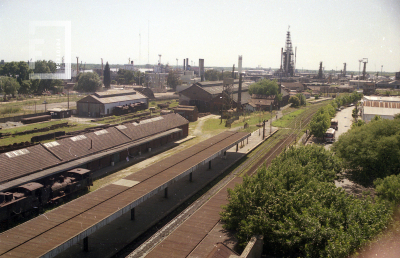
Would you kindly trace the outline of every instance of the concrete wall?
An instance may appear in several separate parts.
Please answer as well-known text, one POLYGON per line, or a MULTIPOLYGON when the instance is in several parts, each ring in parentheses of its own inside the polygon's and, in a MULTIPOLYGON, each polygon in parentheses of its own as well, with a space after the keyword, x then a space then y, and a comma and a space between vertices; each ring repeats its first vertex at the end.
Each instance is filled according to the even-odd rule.
POLYGON ((245 249, 240 256, 235 255, 231 255, 229 258, 260 258, 263 250, 263 236, 259 235, 261 236, 253 236, 247 245, 245 249))

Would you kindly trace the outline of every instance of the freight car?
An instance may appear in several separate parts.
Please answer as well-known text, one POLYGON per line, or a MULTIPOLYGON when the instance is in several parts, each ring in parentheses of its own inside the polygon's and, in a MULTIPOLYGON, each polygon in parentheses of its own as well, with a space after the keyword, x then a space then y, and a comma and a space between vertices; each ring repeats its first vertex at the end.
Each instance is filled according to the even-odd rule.
POLYGON ((24 215, 32 210, 32 209, 41 208, 47 205, 58 201, 66 196, 88 188, 92 185, 92 175, 88 169, 77 168, 72 170, 42 179, 37 182, 31 182, 17 187, 6 192, 0 192, 0 221, 10 219, 18 215, 24 215))
POLYGON ((26 118, 22 118, 21 121, 23 124, 28 124, 40 122, 47 121, 51 120, 51 115, 43 115, 41 116, 37 116, 26 118))

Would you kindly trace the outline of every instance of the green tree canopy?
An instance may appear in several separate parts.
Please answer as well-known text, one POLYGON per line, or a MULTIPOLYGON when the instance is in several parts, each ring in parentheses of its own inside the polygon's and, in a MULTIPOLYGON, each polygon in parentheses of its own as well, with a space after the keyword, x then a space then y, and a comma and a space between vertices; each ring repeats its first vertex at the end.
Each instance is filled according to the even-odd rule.
POLYGON ((306 105, 306 99, 304 95, 305 94, 299 93, 298 92, 295 96, 299 99, 300 103, 299 105, 303 106, 306 105))
POLYGON ((206 70, 205 73, 205 80, 208 81, 218 81, 219 79, 219 73, 218 71, 214 69, 209 69, 211 70, 206 70))
POLYGON ((118 80, 119 82, 124 84, 128 84, 132 85, 135 81, 135 77, 134 72, 130 70, 120 69, 118 71, 118 80))
POLYGON ((4 96, 5 101, 6 99, 6 95, 10 95, 11 94, 13 98, 18 92, 19 87, 20 89, 20 85, 18 82, 15 78, 6 76, 2 76, 1 78, 0 76, 0 89, 4 96))
POLYGON ((312 118, 309 125, 310 131, 311 134, 318 138, 323 138, 326 131, 330 126, 330 120, 331 118, 329 114, 325 108, 320 108, 312 118))
POLYGON ((393 120, 382 119, 364 125, 355 127, 340 136, 339 140, 333 145, 333 151, 341 158, 345 161, 346 166, 349 170, 349 178, 361 184, 368 186, 372 185, 374 179, 379 178, 383 178, 390 175, 396 175, 400 174, 400 167, 399 163, 400 151, 400 120, 397 119, 393 120))
POLYGON ((275 96, 281 93, 279 91, 279 86, 276 80, 270 80, 264 79, 250 85, 249 89, 249 93, 252 94, 268 96, 275 95, 275 96))
POLYGON ((110 68, 108 62, 107 62, 105 66, 104 73, 104 81, 103 81, 105 88, 110 88, 111 82, 111 75, 110 68))
POLYGON ((99 77, 97 73, 87 72, 89 73, 80 73, 79 76, 78 81, 76 85, 76 90, 86 92, 94 92, 101 88, 101 82, 99 77))
POLYGON ((309 145, 303 147, 291 148, 276 158, 268 169, 262 168, 252 177, 245 177, 242 184, 236 186, 234 190, 229 189, 229 203, 222 209, 221 218, 225 223, 225 227, 235 231, 242 247, 246 244, 253 235, 264 235, 264 243, 267 254, 276 257, 346 257, 369 239, 378 233, 386 224, 390 217, 390 209, 383 203, 373 203, 370 199, 360 200, 346 194, 342 188, 337 188, 333 181, 341 170, 341 164, 337 157, 331 152, 320 146, 309 145))
POLYGON ((176 87, 181 84, 181 82, 180 77, 178 72, 174 70, 170 70, 170 71, 167 78, 167 85, 174 90, 176 90, 176 87))
POLYGON ((293 104, 292 105, 292 107, 296 107, 300 106, 300 101, 298 97, 296 96, 291 96, 289 99, 289 103, 293 104))

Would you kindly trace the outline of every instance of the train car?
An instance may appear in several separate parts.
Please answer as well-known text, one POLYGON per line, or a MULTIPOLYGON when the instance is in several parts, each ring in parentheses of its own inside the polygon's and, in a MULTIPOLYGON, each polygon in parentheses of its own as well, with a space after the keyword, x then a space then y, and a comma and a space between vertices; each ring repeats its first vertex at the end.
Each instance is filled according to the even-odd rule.
POLYGON ((26 118, 22 118, 21 121, 23 124, 28 124, 40 122, 47 121, 51 120, 51 115, 43 115, 41 116, 37 116, 26 118))
POLYGON ((66 196, 88 188, 93 185, 92 176, 89 169, 77 168, 72 170, 39 180, 38 182, 31 182, 17 187, 5 192, 0 192, 0 221, 10 219, 19 215, 25 216, 24 215, 34 209, 40 208, 52 203, 55 203, 66 196))

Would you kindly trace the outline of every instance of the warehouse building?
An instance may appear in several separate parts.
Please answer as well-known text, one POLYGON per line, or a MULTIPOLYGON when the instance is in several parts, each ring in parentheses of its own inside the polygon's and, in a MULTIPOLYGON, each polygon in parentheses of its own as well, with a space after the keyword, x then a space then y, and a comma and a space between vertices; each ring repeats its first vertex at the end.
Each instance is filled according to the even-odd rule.
POLYGON ((384 119, 388 119, 392 120, 396 114, 400 114, 400 97, 391 97, 369 96, 364 96, 361 102, 362 104, 361 114, 362 118, 365 122, 369 122, 377 115, 384 119))
MULTIPOLYGON (((224 89, 222 82, 203 82, 194 84, 188 88, 179 92, 179 104, 184 105, 197 106, 199 112, 216 112, 220 110, 223 103, 223 98, 222 94, 224 89)), ((241 104, 245 104, 251 97, 248 92, 249 84, 244 82, 242 86, 241 97, 241 104)), ((239 86, 235 79, 232 89, 232 95, 233 105, 236 105, 238 98, 238 90, 239 86)))
POLYGON ((78 101, 77 102, 77 112, 78 116, 89 117, 100 117, 106 115, 112 114, 112 110, 117 106, 121 106, 128 105, 136 103, 144 103, 148 109, 148 97, 136 91, 132 90, 109 90, 104 92, 97 92, 91 95, 89 95, 78 101))

